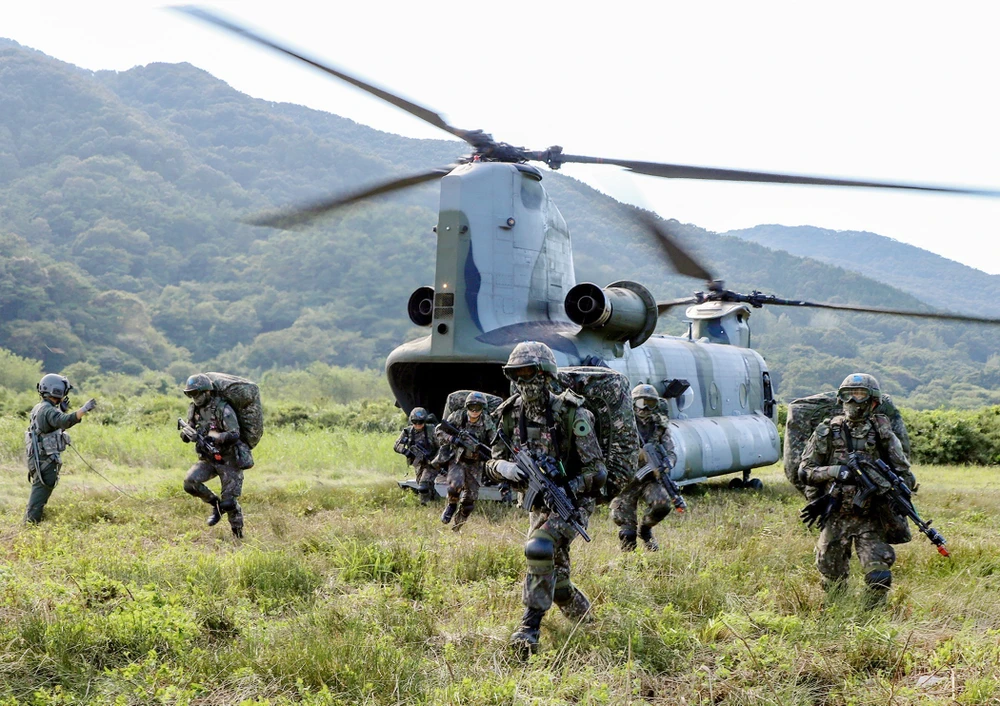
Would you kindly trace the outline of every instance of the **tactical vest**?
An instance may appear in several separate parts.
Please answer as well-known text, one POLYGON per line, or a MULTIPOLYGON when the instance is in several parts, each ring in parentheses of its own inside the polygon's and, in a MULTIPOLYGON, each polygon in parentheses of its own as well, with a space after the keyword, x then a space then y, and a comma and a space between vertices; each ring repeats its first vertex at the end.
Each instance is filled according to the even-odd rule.
POLYGON ((49 462, 61 464, 61 453, 66 449, 70 442, 69 436, 63 429, 57 429, 44 433, 39 430, 38 415, 48 402, 41 402, 34 407, 30 415, 29 426, 24 438, 27 465, 30 473, 49 462))

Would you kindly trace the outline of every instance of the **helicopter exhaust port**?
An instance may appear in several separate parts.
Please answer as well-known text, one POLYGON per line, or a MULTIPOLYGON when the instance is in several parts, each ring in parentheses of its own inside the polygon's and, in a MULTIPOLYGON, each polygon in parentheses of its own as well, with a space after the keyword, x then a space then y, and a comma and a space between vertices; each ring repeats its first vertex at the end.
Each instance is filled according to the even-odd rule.
POLYGON ((415 325, 425 327, 431 325, 432 321, 434 305, 434 297, 435 291, 433 287, 427 286, 423 286, 418 288, 410 295, 407 306, 407 311, 410 319, 415 325))
POLYGON ((628 342, 633 348, 645 342, 653 332, 657 323, 657 305, 651 293, 642 285, 629 281, 617 281, 603 289, 592 283, 580 283, 568 292, 564 303, 566 312, 571 321, 585 328, 599 330, 607 340, 617 342, 628 342))

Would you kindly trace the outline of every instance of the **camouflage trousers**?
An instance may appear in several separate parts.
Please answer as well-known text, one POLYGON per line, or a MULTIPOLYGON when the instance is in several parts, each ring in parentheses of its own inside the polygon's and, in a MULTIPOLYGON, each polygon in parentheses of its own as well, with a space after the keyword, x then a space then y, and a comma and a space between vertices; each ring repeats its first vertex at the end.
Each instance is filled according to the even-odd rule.
POLYGON ((436 479, 439 474, 439 470, 428 461, 420 461, 413 464, 415 475, 415 479, 418 485, 425 483, 433 488, 436 479))
MULTIPOLYGON (((543 560, 528 558, 528 569, 522 593, 522 601, 527 608, 547 611, 554 601, 571 617, 583 617, 575 614, 585 612, 590 603, 571 582, 570 545, 578 534, 555 513, 546 510, 530 512, 529 540, 525 550, 528 555, 528 546, 538 537, 551 538, 554 549, 551 559, 543 560)), ((586 528, 594 508, 594 500, 585 498, 580 507, 581 524, 586 528)))
POLYGON ((232 529, 241 529, 243 525, 243 519, 242 510, 237 500, 242 493, 243 477, 243 471, 226 464, 214 463, 202 460, 191 467, 184 480, 184 490, 191 495, 197 497, 210 504, 220 501, 220 509, 227 514, 232 529), (210 480, 216 476, 220 478, 221 486, 220 498, 204 484, 210 480))
POLYGON ((848 578, 852 544, 865 574, 875 571, 888 571, 895 561, 895 553, 893 547, 887 543, 884 531, 884 524, 875 518, 855 515, 834 515, 821 532, 816 547, 816 565, 822 576, 830 583, 844 581, 848 578))
POLYGON ((459 503, 463 505, 473 505, 477 500, 481 482, 483 462, 470 463, 465 461, 452 461, 449 467, 446 478, 448 487, 448 503, 459 503))
POLYGON ((45 505, 50 497, 59 479, 61 464, 50 461, 42 464, 40 474, 29 470, 29 477, 32 486, 25 512, 24 522, 30 524, 37 524, 41 522, 45 505))
POLYGON ((640 482, 632 481, 625 488, 611 503, 610 507, 612 520, 617 526, 636 532, 637 526, 638 503, 641 499, 646 505, 646 511, 642 520, 642 524, 653 528, 667 515, 672 511, 673 507, 670 497, 661 482, 652 477, 640 482))

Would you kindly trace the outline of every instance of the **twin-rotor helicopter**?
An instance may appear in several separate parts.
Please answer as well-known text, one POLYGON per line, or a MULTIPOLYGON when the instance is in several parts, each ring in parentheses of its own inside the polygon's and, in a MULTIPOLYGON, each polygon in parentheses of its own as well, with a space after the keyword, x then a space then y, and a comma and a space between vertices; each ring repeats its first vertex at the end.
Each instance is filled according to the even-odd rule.
POLYGON ((514 345, 525 340, 543 341, 553 349, 560 366, 602 365, 628 375, 631 384, 652 383, 667 401, 678 460, 671 476, 682 485, 716 476, 742 472, 731 484, 760 487, 760 479, 750 479, 751 469, 776 462, 781 456, 774 387, 764 359, 750 347, 750 310, 766 305, 804 307, 997 324, 1000 319, 788 300, 755 292, 748 295, 731 292, 668 232, 664 221, 642 214, 637 215, 676 272, 707 282, 706 290, 683 299, 658 303, 644 285, 623 279, 603 286, 576 282, 568 224, 543 187, 544 173, 530 163, 540 163, 555 171, 566 163, 611 164, 639 174, 670 178, 878 188, 999 196, 1000 192, 925 185, 864 181, 711 168, 570 155, 557 146, 536 152, 497 141, 481 130, 465 130, 449 125, 438 113, 306 56, 198 7, 181 7, 180 11, 308 64, 357 87, 466 142, 472 150, 456 162, 324 200, 247 219, 253 225, 287 228, 305 225, 343 206, 434 180, 441 184, 434 285, 415 289, 406 306, 412 323, 430 330, 428 335, 397 347, 386 359, 386 377, 399 406, 406 412, 418 405, 440 413, 451 390, 472 389, 506 397, 511 389, 501 369, 514 345), (659 315, 682 304, 691 323, 688 336, 654 335, 659 315))

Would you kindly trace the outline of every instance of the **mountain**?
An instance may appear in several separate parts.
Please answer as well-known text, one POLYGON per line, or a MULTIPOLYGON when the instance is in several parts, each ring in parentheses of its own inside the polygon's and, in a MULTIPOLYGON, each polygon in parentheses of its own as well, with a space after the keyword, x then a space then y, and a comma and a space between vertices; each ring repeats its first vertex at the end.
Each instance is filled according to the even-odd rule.
MULTIPOLYGON (((135 373, 149 368, 181 373, 201 365, 250 372, 276 367, 301 367, 313 361, 378 368, 394 345, 423 333, 410 324, 404 309, 410 291, 433 280, 437 189, 428 185, 345 210, 304 231, 288 232, 247 227, 238 218, 265 209, 313 199, 390 177, 450 163, 465 151, 463 143, 444 140, 414 140, 373 130, 347 119, 298 106, 252 99, 191 65, 153 64, 123 72, 88 72, 8 41, 0 41, 0 290, 0 347, 43 362, 46 370, 84 364, 95 370, 135 373)), ((995 353, 994 333, 975 326, 777 309, 753 312, 754 342, 768 359, 784 399, 828 387, 858 368, 881 374, 887 389, 917 406, 969 406, 1000 401, 990 356, 995 353)), ((683 296, 704 284, 672 274, 627 207, 560 173, 546 172, 544 182, 571 227, 578 280, 604 284, 627 277, 647 284, 659 299, 683 296)), ((683 241, 733 289, 773 291, 785 296, 926 310, 928 305, 880 280, 673 221, 683 241)), ((664 320, 661 330, 683 332, 682 311, 664 320)))
POLYGON ((905 243, 869 232, 828 230, 809 226, 760 225, 753 228, 729 231, 725 234, 761 244, 767 247, 837 265, 883 282, 909 293, 938 308, 975 315, 1000 317, 1000 275, 992 275, 905 243))

